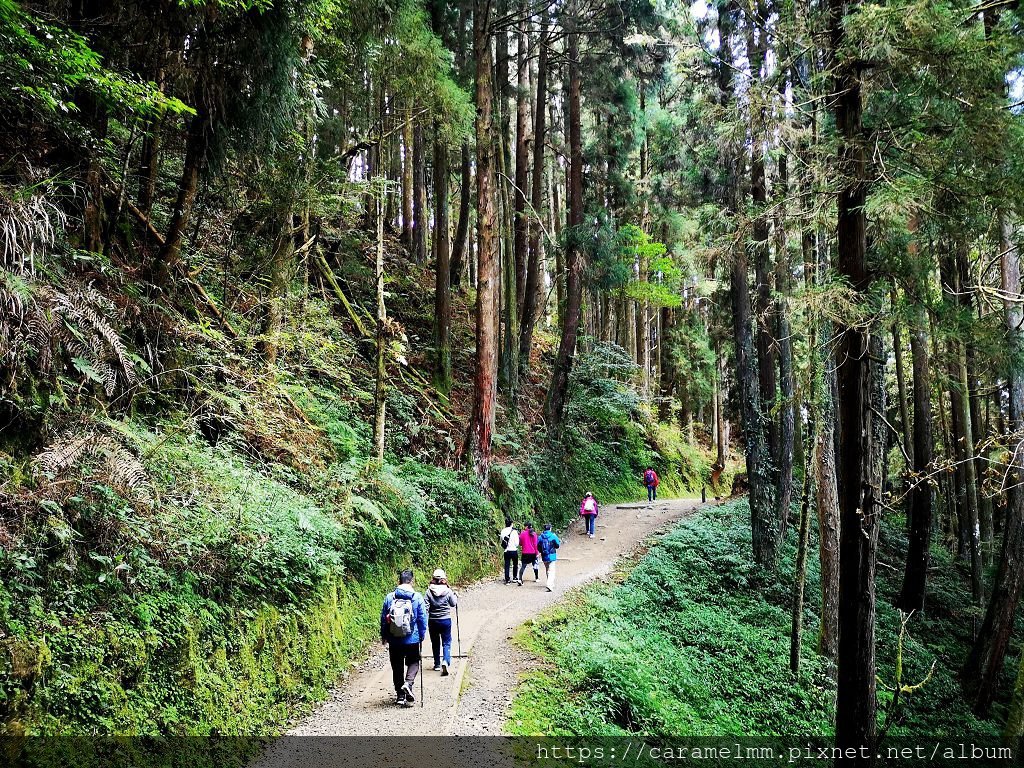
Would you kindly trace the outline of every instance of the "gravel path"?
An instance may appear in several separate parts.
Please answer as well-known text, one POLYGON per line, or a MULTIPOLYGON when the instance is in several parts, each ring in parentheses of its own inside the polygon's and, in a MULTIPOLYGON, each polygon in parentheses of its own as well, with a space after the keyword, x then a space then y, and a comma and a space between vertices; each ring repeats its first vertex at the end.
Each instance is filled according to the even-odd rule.
MULTIPOLYGON (((653 534, 658 533, 700 506, 699 501, 685 499, 621 505, 605 509, 598 519, 595 539, 581 535, 579 522, 561 537, 556 588, 551 594, 545 590, 543 566, 537 583, 530 568, 524 576, 524 585, 505 585, 500 574, 459 590, 459 623, 463 658, 454 659, 450 676, 443 677, 432 669, 429 641, 424 643, 423 707, 418 699, 413 709, 398 708, 393 702, 391 675, 386 653, 380 646, 333 691, 328 700, 287 733, 291 736, 369 736, 396 733, 406 736, 501 735, 519 672, 531 660, 510 642, 517 627, 560 599, 566 591, 611 572, 620 557, 627 556, 653 534)), ((283 739, 265 754, 260 767, 292 762, 295 756, 276 753, 291 752, 301 740, 283 739)), ((454 626, 452 656, 459 652, 454 626)), ((418 680, 415 695, 420 699, 420 685, 418 680)), ((418 577, 417 591, 425 586, 418 577)))

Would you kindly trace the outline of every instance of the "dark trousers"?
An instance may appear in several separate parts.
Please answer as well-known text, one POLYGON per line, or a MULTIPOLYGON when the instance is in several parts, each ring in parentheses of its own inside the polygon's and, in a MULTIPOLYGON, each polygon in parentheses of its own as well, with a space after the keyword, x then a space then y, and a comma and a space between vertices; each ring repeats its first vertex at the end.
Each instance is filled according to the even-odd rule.
POLYGON ((396 693, 400 693, 403 684, 407 682, 411 684, 415 681, 420 665, 419 644, 403 644, 393 639, 389 644, 389 654, 393 675, 393 682, 396 693))
POLYGON ((656 500, 657 496, 657 487, 654 485, 647 485, 648 495, 648 500, 652 501, 656 500))
POLYGON ((536 554, 523 553, 521 564, 519 571, 519 580, 522 581, 522 578, 528 566, 532 564, 536 581, 539 577, 539 566, 536 554))
POLYGON ((595 525, 596 515, 591 514, 587 514, 582 517, 584 517, 586 532, 588 535, 593 536, 595 531, 595 525))
POLYGON ((504 573, 505 583, 509 583, 511 579, 516 579, 518 570, 518 551, 504 551, 504 573))
POLYGON ((440 665, 442 651, 445 664, 451 665, 451 644, 452 640, 451 633, 452 619, 433 619, 428 622, 428 628, 435 667, 440 665))

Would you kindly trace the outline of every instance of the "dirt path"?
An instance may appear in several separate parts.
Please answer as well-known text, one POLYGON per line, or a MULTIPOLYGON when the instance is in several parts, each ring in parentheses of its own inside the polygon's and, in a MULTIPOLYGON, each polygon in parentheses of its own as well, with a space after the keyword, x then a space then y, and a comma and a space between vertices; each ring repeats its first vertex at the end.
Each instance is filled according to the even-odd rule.
MULTIPOLYGON (((501 735, 513 689, 525 658, 510 642, 516 628, 562 597, 565 591, 610 572, 619 557, 629 554, 643 541, 700 506, 699 501, 686 499, 621 505, 604 510, 598 520, 595 539, 581 535, 579 522, 562 537, 555 591, 545 591, 543 566, 535 583, 532 570, 526 570, 523 586, 505 585, 500 574, 459 590, 459 622, 462 651, 468 658, 453 659, 452 673, 445 678, 433 670, 429 641, 424 643, 423 707, 418 699, 413 709, 396 707, 386 652, 379 647, 320 707, 288 733, 297 736, 367 736, 396 733, 406 736, 501 735)), ((260 765, 274 765, 273 747, 260 765)), ((453 627, 453 656, 460 652, 453 627)), ((425 586, 418 574, 416 588, 420 592, 425 586)), ((419 679, 414 693, 420 698, 419 679)))

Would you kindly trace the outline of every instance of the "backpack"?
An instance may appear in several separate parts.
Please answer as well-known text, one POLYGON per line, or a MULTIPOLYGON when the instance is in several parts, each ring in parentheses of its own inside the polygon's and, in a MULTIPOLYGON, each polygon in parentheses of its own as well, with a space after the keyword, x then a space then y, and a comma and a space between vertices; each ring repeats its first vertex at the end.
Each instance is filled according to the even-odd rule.
POLYGON ((414 608, 412 599, 395 595, 387 616, 388 627, 392 636, 400 638, 409 636, 413 634, 415 623, 414 608))
POLYGON ((589 497, 584 503, 584 512, 587 514, 597 514, 597 505, 596 501, 593 497, 589 497))
POLYGON ((645 484, 650 485, 654 484, 655 474, 653 470, 647 470, 644 475, 645 484))
POLYGON ((558 547, 552 536, 545 532, 538 539, 538 548, 543 558, 548 558, 558 547))

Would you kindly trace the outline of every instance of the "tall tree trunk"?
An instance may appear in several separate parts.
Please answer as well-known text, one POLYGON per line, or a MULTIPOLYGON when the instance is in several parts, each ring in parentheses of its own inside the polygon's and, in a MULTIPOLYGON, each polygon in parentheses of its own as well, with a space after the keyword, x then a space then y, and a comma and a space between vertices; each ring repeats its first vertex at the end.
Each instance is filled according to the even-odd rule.
MULTIPOLYGON (((881 492, 880 467, 875 465, 878 448, 876 411, 885 412, 878 407, 880 340, 876 334, 858 326, 841 326, 837 350, 838 420, 838 469, 837 478, 840 518, 839 630, 836 717, 836 747, 856 750, 856 756, 837 759, 836 766, 871 766, 876 736, 875 579, 881 492)), ((867 166, 862 116, 860 64, 845 58, 844 15, 858 6, 857 0, 830 0, 830 43, 834 62, 834 109, 839 142, 838 169, 841 178, 838 202, 838 271, 865 300, 873 278, 867 263, 865 205, 867 186, 867 166)))
POLYGON ((154 284, 165 290, 169 289, 173 270, 179 261, 185 231, 190 222, 193 203, 197 193, 201 173, 206 160, 212 136, 212 122, 209 108, 206 102, 207 89, 202 86, 203 77, 195 88, 192 104, 196 112, 189 120, 186 141, 184 162, 176 200, 164 241, 152 270, 154 284))
MULTIPOLYGON (((514 235, 515 217, 512 200, 515 191, 509 188, 509 170, 506 164, 509 152, 507 137, 496 132, 496 153, 498 170, 497 175, 501 181, 497 186, 502 236, 500 238, 501 261, 500 268, 502 278, 500 300, 503 318, 499 359, 499 384, 507 390, 509 407, 515 408, 516 379, 518 372, 518 333, 519 327, 516 301, 517 293, 516 257, 514 250, 514 235)), ((498 101, 505 104, 505 98, 498 101)))
MULTIPOLYGON (((804 595, 807 567, 807 558, 809 545, 811 480, 813 473, 809 464, 805 463, 803 467, 803 487, 801 497, 801 507, 799 523, 798 546, 792 595, 791 618, 790 667, 791 674, 798 675, 800 666, 803 632, 804 595)), ((809 398, 809 402, 813 408, 818 400, 816 395, 817 377, 812 374, 809 398)), ((809 341, 810 349, 816 348, 816 338, 812 328, 809 341)), ((812 455, 814 451, 803 451, 805 458, 812 455)))
MULTIPOLYGON (((515 168, 514 177, 515 181, 514 198, 513 243, 515 270, 515 295, 516 317, 522 317, 525 298, 528 266, 527 261, 530 228, 526 210, 530 182, 527 134, 529 130, 529 117, 528 46, 526 28, 528 23, 527 0, 519 0, 519 11, 522 16, 517 34, 517 45, 516 60, 517 68, 515 102, 516 106, 515 168)), ((509 335, 518 347, 519 325, 509 328, 509 335)), ((518 374, 518 368, 513 372, 513 376, 518 374)))
MULTIPOLYGON (((962 671, 962 680, 974 712, 980 716, 987 715, 993 701, 1013 628, 1014 618, 1024 580, 1024 468, 1018 449, 1012 456, 1007 479, 1007 502, 1004 540, 996 576, 984 620, 962 671)), ((1001 288, 1004 299, 1004 315, 1008 350, 1009 432, 1017 436, 1024 431, 1024 304, 1019 300, 1022 290, 1020 261, 1014 232, 1007 213, 1001 212, 1000 218, 1001 288)))
MULTIPOLYGON (((778 491, 787 484, 791 492, 791 480, 784 484, 780 469, 781 454, 779 425, 773 415, 778 395, 778 362, 773 334, 777 311, 773 298, 769 246, 769 224, 767 216, 767 186, 763 145, 767 132, 764 102, 767 94, 759 93, 750 110, 750 190, 754 216, 750 254, 756 276, 756 298, 755 303, 757 371, 760 395, 760 409, 765 426, 770 473, 777 487, 773 494, 777 506, 773 513, 775 518, 764 533, 779 540, 770 546, 777 550, 784 532, 788 509, 783 509, 778 491)), ((760 91, 763 87, 760 70, 768 65, 766 30, 757 31, 758 21, 750 17, 747 26, 747 47, 752 75, 752 90, 760 91)), ((767 18, 762 2, 755 2, 749 15, 767 18)))
POLYGON ((927 337, 928 325, 923 296, 916 295, 911 298, 910 342, 913 376, 912 390, 913 398, 913 457, 914 483, 911 488, 907 506, 908 520, 908 549, 903 582, 898 604, 904 611, 922 611, 925 605, 934 513, 934 490, 927 476, 931 469, 933 450, 929 345, 927 337))
MULTIPOLYGON (((749 259, 746 247, 736 247, 731 272, 731 292, 733 315, 733 330, 736 354, 736 379, 741 410, 750 498, 753 557, 756 563, 763 568, 775 568, 778 554, 775 495, 775 479, 770 460, 756 367, 749 276, 749 259)), ((721 103, 725 108, 732 108, 734 99, 731 38, 737 4, 728 1, 719 14, 718 25, 721 63, 718 68, 718 84, 721 103)), ((729 177, 726 186, 726 206, 734 217, 740 212, 738 168, 739 147, 725 147, 723 161, 729 177)))
MULTIPOLYGON (((949 391, 951 406, 952 443, 949 447, 950 457, 956 460, 957 496, 961 513, 961 538, 968 548, 971 570, 972 599, 979 607, 983 601, 983 580, 980 544, 980 529, 973 447, 969 407, 969 395, 964 347, 959 340, 952 338, 949 342, 950 362, 950 378, 949 391)), ((940 262, 945 301, 951 308, 961 306, 962 287, 955 255, 947 250, 940 262)), ((958 243, 951 248, 961 247, 958 243)))
POLYGON ((414 196, 415 192, 414 169, 414 148, 413 122, 410 115, 402 126, 402 142, 403 146, 402 159, 402 230, 401 239, 412 255, 414 251, 414 196))
MULTIPOLYGON (((159 158, 162 145, 162 137, 163 117, 154 117, 148 124, 141 148, 139 162, 139 182, 137 199, 139 208, 146 217, 150 216, 156 192, 156 187, 159 174, 159 158)), ((161 71, 161 79, 158 83, 159 90, 163 90, 161 71)))
POLYGON ((384 291, 384 220, 385 216, 383 194, 375 193, 379 196, 375 208, 377 215, 377 238, 375 258, 376 328, 376 362, 375 385, 373 439, 375 458, 379 465, 383 465, 385 442, 385 419, 387 386, 386 375, 387 319, 384 291))
MULTIPOLYGON (((583 287, 583 254, 574 241, 577 236, 570 236, 566 251, 567 268, 565 309, 561 323, 562 331, 545 408, 548 427, 556 432, 560 429, 565 407, 580 321, 583 287)), ((569 184, 569 214, 568 227, 572 230, 581 226, 583 221, 583 163, 581 125, 581 88, 579 38, 576 19, 566 18, 567 33, 568 83, 569 184)))
MULTIPOLYGON (((452 306, 450 280, 449 186, 449 154, 441 129, 441 122, 435 119, 434 126, 433 180, 434 186, 434 237, 433 242, 436 268, 435 293, 433 382, 438 391, 446 394, 450 391, 452 383, 452 368, 451 335, 452 306)), ((433 32, 442 40, 445 35, 444 12, 445 0, 434 0, 431 7, 433 32)))
MULTIPOLYGON (((816 362, 822 381, 819 410, 815 425, 814 468, 815 473, 816 507, 819 530, 819 556, 821 591, 821 617, 818 641, 819 653, 834 664, 838 657, 840 516, 837 483, 835 414, 837 386, 835 368, 824 349, 815 350, 816 362)), ((824 323, 822 338, 829 338, 832 327, 830 323, 824 323)))
POLYGON ((531 188, 533 209, 529 235, 529 254, 524 292, 523 311, 521 321, 519 356, 520 371, 524 372, 529 369, 533 335, 539 314, 542 285, 541 260, 541 232, 540 219, 543 208, 544 162, 544 150, 546 134, 547 67, 547 48, 548 44, 547 21, 546 15, 540 29, 534 122, 532 179, 531 188))
POLYGON ((714 394, 715 429, 716 457, 714 468, 720 471, 725 469, 728 449, 727 445, 725 424, 724 399, 725 384, 724 379, 724 363, 721 348, 721 340, 715 339, 715 366, 716 370, 714 394))
MULTIPOLYGON (((460 290, 466 253, 469 242, 469 227, 471 211, 472 183, 472 160, 470 146, 468 140, 463 140, 461 147, 460 184, 460 194, 459 211, 450 265, 450 284, 454 290, 460 290)), ((459 13, 457 55, 460 71, 467 70, 466 31, 466 6, 462 5, 459 13)))
POLYGON ((450 282, 453 289, 460 290, 463 270, 469 238, 469 227, 471 211, 472 182, 471 167, 471 154, 468 142, 464 141, 461 148, 460 179, 460 198, 458 219, 450 264, 450 282))
POLYGON ((789 296, 791 288, 791 268, 785 231, 786 215, 786 199, 789 193, 787 157, 784 153, 778 159, 780 195, 777 204, 779 211, 776 227, 776 270, 775 274, 777 293, 775 301, 775 335, 778 345, 780 410, 779 423, 779 442, 777 458, 778 472, 778 492, 781 531, 780 536, 784 536, 792 501, 795 443, 796 423, 796 403, 791 325, 789 313, 789 296))
MULTIPOLYGON (((913 465, 913 439, 908 402, 908 397, 906 379, 906 371, 903 353, 903 345, 900 330, 900 320, 894 317, 892 327, 893 344, 900 414, 902 431, 901 438, 904 452, 910 459, 910 464, 913 465)), ((891 301, 894 311, 897 305, 897 293, 895 287, 891 290, 891 301)))
POLYGON ((987 428, 982 418, 981 409, 980 381, 977 372, 977 363, 973 347, 967 346, 967 364, 970 392, 970 411, 972 428, 975 444, 973 451, 975 458, 975 465, 981 529, 981 548, 983 565, 987 568, 994 563, 994 512, 992 496, 986 491, 984 480, 988 464, 987 451, 985 447, 985 432, 987 428))
POLYGON ((413 253, 415 261, 419 264, 427 264, 427 200, 425 146, 423 128, 420 123, 416 121, 413 130, 413 253))
POLYGON ((475 366, 473 411, 470 424, 469 447, 477 476, 486 488, 488 484, 495 411, 499 313, 497 244, 495 240, 496 215, 495 215, 492 64, 490 49, 491 0, 475 0, 474 25, 474 55, 476 71, 476 141, 477 147, 476 180, 478 207, 476 362, 475 366))

